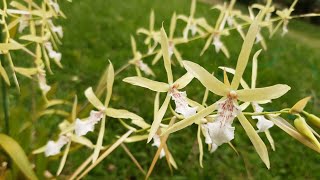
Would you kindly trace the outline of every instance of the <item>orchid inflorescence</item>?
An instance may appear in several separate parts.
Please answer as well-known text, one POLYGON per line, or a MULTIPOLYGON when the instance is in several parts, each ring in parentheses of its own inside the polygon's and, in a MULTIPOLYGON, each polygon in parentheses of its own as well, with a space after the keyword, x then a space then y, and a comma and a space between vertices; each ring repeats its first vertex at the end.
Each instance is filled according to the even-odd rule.
MULTIPOLYGON (((212 7, 221 13, 213 26, 203 17, 196 17, 196 0, 192 0, 190 14, 186 15, 174 13, 170 22, 169 37, 163 27, 159 30, 154 27, 155 21, 154 11, 151 11, 149 29, 139 28, 136 33, 146 35, 144 43, 149 49, 145 54, 138 50, 135 39, 131 35, 132 56, 126 64, 115 72, 111 62, 102 77, 95 91, 90 87, 84 93, 90 104, 94 107, 86 118, 78 118, 78 101, 76 95, 73 104, 71 113, 59 111, 55 111, 70 118, 65 119, 59 125, 60 132, 56 141, 50 140, 47 144, 33 152, 35 154, 44 152, 46 157, 57 155, 65 148, 57 174, 58 176, 62 171, 73 143, 91 149, 92 153, 75 172, 71 175, 70 179, 80 179, 118 147, 123 147, 133 161, 144 174, 149 177, 158 159, 165 157, 170 168, 178 166, 166 143, 168 137, 176 132, 194 125, 198 126, 197 138, 199 147, 199 164, 203 167, 203 138, 211 153, 217 151, 219 146, 227 144, 236 151, 232 141, 235 137, 235 131, 234 122, 238 120, 251 141, 256 151, 268 169, 270 166, 268 150, 258 133, 265 133, 273 151, 276 146, 269 130, 275 125, 302 143, 315 151, 320 152, 319 135, 306 123, 309 122, 320 128, 320 118, 303 110, 310 98, 305 98, 296 103, 293 107, 271 112, 264 111, 263 105, 286 94, 290 89, 289 85, 279 84, 263 87, 256 87, 258 68, 258 58, 262 50, 255 52, 252 59, 252 75, 250 87, 242 77, 249 62, 253 46, 259 43, 263 49, 267 49, 265 38, 261 32, 263 28, 268 29, 270 38, 282 26, 282 35, 288 33, 288 24, 290 19, 301 17, 320 16, 316 14, 308 14, 296 16, 292 16, 297 0, 294 1, 289 9, 278 10, 272 5, 272 1, 268 0, 266 4, 254 4, 249 7, 249 16, 234 8, 236 0, 212 7), (243 39, 242 47, 235 68, 225 67, 218 67, 223 71, 224 77, 223 82, 195 62, 184 60, 177 47, 181 44, 186 44, 199 39, 207 39, 200 55, 207 51, 212 43, 216 53, 223 52, 228 59, 231 55, 223 40, 232 30, 236 30, 243 39), (153 119, 150 123, 135 113, 122 109, 115 109, 110 107, 113 86, 116 75, 131 65, 135 66, 137 75, 123 79, 125 83, 146 88, 155 92, 153 119), (124 143, 133 143, 145 140, 158 148, 147 174, 126 147, 124 143), (123 136, 117 136, 116 142, 110 145, 103 145, 106 118, 118 119, 121 125, 128 130, 123 136), (203 101, 200 103, 188 98, 187 93, 184 89, 194 80, 199 81, 205 88, 203 101), (156 65, 162 57, 167 78, 166 82, 152 80, 143 76, 157 77, 145 59, 154 55, 151 65, 156 65), (172 67, 175 63, 171 59, 176 59, 177 63, 187 72, 174 81, 172 67), (182 37, 175 37, 177 19, 187 23, 182 33, 182 37), (95 132, 95 125, 100 124, 97 140, 95 144, 85 136, 90 132, 95 132), (206 105, 209 91, 221 99, 211 104, 206 105), (293 125, 280 116, 284 114, 290 114, 296 116, 293 125), (257 120, 256 129, 248 119, 257 120), (164 101, 160 103, 160 97, 162 93, 166 93, 164 101), (105 101, 101 102, 100 98, 106 90, 105 101), (245 111, 251 105, 253 111, 245 111), (229 81, 228 73, 234 77, 229 81), (171 108, 171 102, 175 103, 175 108, 171 108), (123 119, 132 119, 128 123, 123 119), (246 34, 244 30, 249 26, 246 34), (276 16, 271 15, 275 12, 276 16)), ((49 57, 60 67, 61 53, 56 51, 56 44, 63 35, 61 27, 54 25, 51 19, 58 16, 64 16, 55 0, 47 0, 39 7, 30 0, 27 7, 15 1, 9 4, 16 9, 5 9, 1 12, 3 25, 5 23, 6 41, 0 45, 1 52, 10 56, 10 51, 20 49, 35 57, 35 68, 22 68, 14 67, 12 63, 13 75, 16 80, 15 72, 31 77, 35 75, 38 79, 40 88, 45 95, 51 88, 46 83, 44 65, 51 73, 49 57), (24 35, 19 38, 36 44, 34 54, 23 45, 10 38, 10 29, 14 28, 19 23, 18 31, 23 32, 25 28, 30 28, 30 35, 24 35), (7 14, 17 18, 7 26, 5 18, 7 14), (37 30, 41 31, 41 36, 37 35, 37 30)), ((47 108, 62 102, 58 100, 47 101, 47 108)), ((0 65, 1 75, 9 83, 8 76, 0 65)), ((42 114, 47 114, 51 111, 47 110, 42 114)))

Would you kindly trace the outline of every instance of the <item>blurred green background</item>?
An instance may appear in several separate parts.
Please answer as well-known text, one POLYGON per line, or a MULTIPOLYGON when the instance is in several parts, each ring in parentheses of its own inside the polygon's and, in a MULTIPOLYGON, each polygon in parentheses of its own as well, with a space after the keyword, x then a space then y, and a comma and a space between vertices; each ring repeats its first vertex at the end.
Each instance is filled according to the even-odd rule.
MULTIPOLYGON (((137 36, 136 31, 139 27, 149 28, 149 15, 152 8, 155 12, 156 22, 156 28, 160 28, 162 22, 167 30, 173 13, 188 15, 191 1, 187 0, 130 0, 123 1, 101 0, 82 0, 71 3, 61 0, 61 8, 69 18, 58 21, 64 28, 63 45, 59 48, 63 55, 62 62, 64 69, 54 68, 54 76, 48 75, 49 84, 55 83, 54 89, 56 93, 50 97, 63 98, 72 100, 74 92, 78 95, 80 103, 86 101, 83 92, 89 86, 95 86, 107 65, 110 58, 116 70, 131 58, 130 35, 135 36, 139 50, 144 53, 148 50, 143 43, 144 36, 137 36)), ((199 154, 196 139, 197 126, 192 126, 174 134, 168 139, 168 146, 177 163, 179 169, 171 174, 164 158, 159 160, 150 179, 320 179, 320 155, 304 146, 276 127, 271 128, 271 132, 276 144, 276 152, 272 151, 264 134, 260 134, 268 147, 271 164, 271 169, 267 170, 258 156, 241 126, 235 120, 236 134, 233 143, 242 156, 238 156, 228 145, 221 145, 212 155, 205 148, 204 161, 204 168, 200 167, 198 161, 199 154)), ((292 20, 289 24, 289 34, 282 38, 280 32, 271 39, 267 39, 268 50, 261 53, 259 59, 257 87, 262 87, 279 83, 288 84, 292 89, 284 96, 270 104, 264 106, 266 110, 276 110, 291 106, 297 101, 306 96, 312 95, 312 101, 307 105, 307 110, 319 116, 320 108, 320 32, 320 28, 302 21, 292 20)), ((184 59, 196 62, 206 68, 209 72, 214 71, 216 76, 222 80, 222 72, 216 67, 221 66, 235 67, 237 58, 243 41, 236 31, 231 31, 231 36, 221 38, 229 50, 232 57, 228 59, 221 53, 215 53, 212 45, 203 56, 199 55, 204 45, 205 40, 198 40, 188 44, 177 46, 184 59)), ((135 75, 135 68, 131 67, 116 77, 111 105, 115 108, 124 108, 141 115, 147 122, 152 123, 154 92, 122 82, 123 78, 135 75)), ((144 177, 120 147, 87 175, 85 179, 143 179, 144 177)), ((48 139, 56 136, 58 129, 56 125, 62 120, 51 116, 39 120, 35 126, 37 133, 33 134, 36 144, 30 147, 23 141, 23 137, 16 132, 15 136, 28 152, 46 143, 48 139)), ((150 165, 156 149, 145 142, 127 145, 146 171, 150 165)), ((61 180, 69 175, 91 154, 90 150, 82 149, 69 155, 61 180)), ((115 142, 115 134, 121 134, 126 131, 117 120, 109 119, 106 127, 105 144, 115 142)), ((210 10, 211 5, 203 2, 197 2, 196 17, 205 17, 210 24, 214 24, 218 14, 216 10, 210 10)), ((195 79, 186 89, 189 98, 201 102, 204 90, 203 86, 195 79)), ((52 160, 47 163, 43 155, 36 155, 36 162, 43 165, 47 164, 50 171, 56 172, 59 161, 52 160)), ((166 81, 162 61, 152 68, 157 76, 156 80, 166 81)), ((176 79, 186 72, 183 68, 176 66, 172 68, 176 79)), ((22 96, 10 105, 29 102, 24 100, 27 93, 22 92, 22 96)), ((179 21, 175 36, 182 36, 183 22, 179 21)), ((251 75, 251 61, 243 78, 249 82, 251 75)), ((218 98, 210 93, 208 103, 214 102, 218 98)), ((19 112, 16 117, 12 115, 12 121, 19 122, 19 112)), ((97 138, 95 134, 91 133, 87 136, 93 140, 97 138)), ((153 57, 143 60, 150 65, 153 57)), ((260 45, 255 45, 254 51, 261 49, 260 45)), ((12 113, 28 110, 14 109, 12 113)), ((240 9, 246 10, 245 6, 239 5, 240 9)), ((267 30, 262 32, 267 37, 267 30)), ((293 117, 286 117, 291 121, 293 117)), ((31 81, 22 79, 26 82, 31 81)))

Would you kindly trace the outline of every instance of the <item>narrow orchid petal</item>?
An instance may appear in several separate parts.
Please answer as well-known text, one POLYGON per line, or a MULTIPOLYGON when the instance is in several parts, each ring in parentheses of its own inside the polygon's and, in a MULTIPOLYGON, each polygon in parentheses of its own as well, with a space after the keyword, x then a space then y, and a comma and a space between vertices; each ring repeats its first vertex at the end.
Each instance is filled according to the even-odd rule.
POLYGON ((262 88, 248 89, 237 90, 236 92, 238 96, 238 100, 245 102, 254 102, 267 100, 276 99, 282 96, 288 92, 291 88, 289 86, 281 84, 271 86, 262 88))
POLYGON ((244 71, 247 65, 249 59, 250 53, 252 48, 257 34, 259 30, 258 20, 256 18, 251 25, 244 40, 241 50, 241 51, 238 58, 235 74, 231 84, 232 89, 238 89, 238 87, 244 71))
POLYGON ((143 87, 149 89, 153 91, 160 92, 167 92, 169 88, 169 85, 165 83, 151 80, 143 77, 139 77, 135 76, 137 77, 130 77, 123 79, 123 81, 137 86, 143 87))
POLYGON ((174 33, 176 26, 176 21, 177 17, 176 19, 176 14, 175 11, 171 19, 170 26, 169 38, 170 40, 173 39, 174 33))
POLYGON ((100 152, 102 148, 104 134, 105 132, 105 127, 106 117, 105 115, 102 119, 102 120, 98 136, 97 142, 94 150, 92 156, 92 163, 95 163, 99 156, 100 152))
POLYGON ((258 154, 269 170, 270 166, 270 163, 268 153, 266 146, 257 133, 249 122, 246 118, 241 112, 237 117, 238 117, 239 121, 246 132, 248 136, 256 150, 258 154))
POLYGON ((149 30, 152 32, 154 29, 155 17, 154 12, 152 9, 150 15, 149 30))
POLYGON ((92 87, 89 87, 89 88, 85 90, 85 95, 89 102, 96 108, 100 110, 106 109, 105 108, 105 107, 99 99, 97 98, 92 89, 92 87))
POLYGON ((126 110, 120 109, 107 108, 106 111, 106 115, 110 117, 124 119, 131 119, 133 124, 134 124, 142 128, 143 129, 150 127, 150 125, 145 122, 142 117, 139 116, 133 113, 126 110))
POLYGON ((177 87, 177 89, 182 89, 188 85, 192 80, 194 78, 192 74, 187 72, 187 73, 182 76, 174 82, 174 85, 178 86, 177 87))
POLYGON ((216 104, 213 104, 200 111, 196 114, 192 116, 180 121, 169 128, 162 133, 162 135, 167 135, 174 132, 178 131, 186 127, 191 125, 198 120, 203 118, 213 112, 216 108, 216 104))
POLYGON ((210 35, 206 41, 205 45, 202 50, 200 54, 201 57, 204 53, 209 47, 213 37, 213 33, 212 35, 210 35))
POLYGON ((71 118, 71 122, 74 122, 76 118, 77 111, 77 107, 78 101, 77 95, 75 95, 74 102, 72 107, 71 118))
POLYGON ((200 167, 204 168, 203 167, 203 146, 201 136, 201 125, 198 125, 197 140, 198 140, 199 152, 199 161, 200 167))
POLYGON ((160 59, 162 55, 162 53, 160 50, 155 56, 153 60, 152 61, 152 65, 155 65, 160 59))
POLYGON ((182 60, 183 62, 180 52, 175 48, 173 48, 173 53, 175 56, 181 67, 183 67, 182 60))
POLYGON ((169 54, 169 47, 168 38, 166 33, 163 27, 161 29, 161 47, 164 61, 164 65, 167 73, 168 83, 171 84, 173 83, 173 77, 171 67, 171 62, 169 54))
POLYGON ((136 42, 133 36, 130 36, 131 43, 132 53, 134 55, 135 55, 137 51, 136 42))
POLYGON ((229 91, 229 90, 228 86, 223 83, 216 78, 202 67, 199 65, 195 63, 188 61, 183 61, 184 66, 186 70, 190 73, 196 78, 207 88, 212 92, 218 95, 222 96, 226 96, 229 91))
POLYGON ((108 107, 112 94, 112 90, 114 81, 114 69, 112 64, 109 60, 109 65, 107 75, 107 92, 105 102, 105 107, 108 107))
POLYGON ((266 130, 265 133, 268 140, 270 144, 273 151, 275 151, 275 144, 273 139, 271 135, 269 130, 266 130))
POLYGON ((252 70, 251 84, 251 88, 255 88, 256 86, 257 73, 258 63, 257 61, 259 60, 257 59, 262 50, 261 49, 255 53, 253 57, 252 70))
POLYGON ((290 110, 290 112, 294 113, 298 113, 302 112, 305 107, 306 106, 308 102, 311 98, 310 96, 307 97, 302 99, 295 104, 290 110))
POLYGON ((156 114, 153 122, 151 126, 150 131, 148 138, 148 141, 147 142, 149 143, 156 133, 164 116, 169 104, 171 97, 168 92, 165 100, 164 101, 164 102, 157 113, 156 114))
POLYGON ((58 176, 59 176, 63 169, 65 165, 67 159, 67 155, 68 155, 70 149, 71 141, 68 142, 70 143, 68 143, 63 155, 63 156, 60 162, 58 170, 56 174, 58 176))
MULTIPOLYGON (((225 70, 227 71, 225 72, 228 72, 232 74, 235 74, 235 70, 234 69, 222 66, 219 66, 220 69, 225 70)), ((244 78, 241 78, 240 82, 241 86, 245 89, 249 89, 250 88, 248 84, 242 79, 244 78)))

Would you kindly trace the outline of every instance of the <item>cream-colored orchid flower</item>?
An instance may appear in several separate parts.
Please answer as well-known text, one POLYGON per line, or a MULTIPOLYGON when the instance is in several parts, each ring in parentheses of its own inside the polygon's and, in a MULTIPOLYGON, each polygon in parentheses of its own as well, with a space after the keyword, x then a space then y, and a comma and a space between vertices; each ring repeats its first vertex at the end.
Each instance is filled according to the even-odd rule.
POLYGON ((154 72, 151 69, 147 64, 143 62, 141 53, 138 51, 137 50, 136 42, 133 36, 131 36, 131 45, 133 57, 130 61, 129 59, 129 63, 135 65, 135 70, 136 68, 137 75, 141 77, 141 71, 145 73, 147 75, 155 76, 154 72))
MULTIPOLYGON (((107 89, 107 93, 104 104, 100 101, 94 93, 91 87, 89 88, 85 91, 85 95, 90 103, 103 114, 99 133, 98 138, 93 154, 92 160, 94 163, 97 159, 102 146, 104 133, 105 129, 105 125, 106 117, 118 118, 127 119, 132 119, 132 123, 142 128, 147 128, 150 126, 144 122, 143 118, 137 115, 126 110, 110 108, 109 105, 112 93, 112 89, 114 80, 114 70, 112 64, 110 63, 107 74, 106 82, 107 86, 106 91, 107 89)), ((100 114, 96 112, 93 112, 92 117, 86 120, 88 125, 87 129, 91 129, 93 122, 99 121, 98 119, 100 118, 100 114)), ((84 128, 84 125, 80 127, 84 128)))
POLYGON ((238 107, 238 100, 244 102, 253 102, 269 100, 278 98, 285 94, 290 88, 289 86, 280 84, 263 88, 245 89, 237 90, 242 76, 246 67, 253 44, 256 36, 259 31, 259 27, 258 23, 262 15, 261 12, 251 25, 246 36, 239 56, 235 73, 231 85, 226 79, 224 84, 221 82, 199 65, 189 61, 184 61, 184 66, 188 72, 192 74, 196 78, 207 88, 216 95, 222 96, 222 99, 206 108, 199 111, 198 113, 175 124, 164 132, 163 135, 175 132, 184 128, 205 117, 217 109, 217 116, 215 119, 216 123, 220 123, 220 128, 215 125, 217 124, 209 124, 207 133, 221 131, 218 133, 210 134, 211 141, 215 143, 220 143, 227 142, 227 140, 233 138, 232 126, 231 125, 234 118, 237 117, 242 125, 260 157, 269 169, 270 165, 267 148, 252 126, 238 107))
POLYGON ((288 33, 288 25, 289 21, 291 18, 291 14, 294 10, 295 5, 297 4, 298 0, 295 0, 287 10, 287 8, 281 11, 279 10, 276 11, 276 13, 281 19, 281 21, 279 21, 272 33, 271 32, 270 37, 272 37, 274 33, 278 30, 278 29, 282 24, 282 33, 281 35, 283 36, 288 33))
POLYGON ((169 42, 165 31, 163 27, 161 29, 161 46, 165 69, 167 74, 168 83, 161 82, 155 81, 142 77, 129 77, 122 80, 128 83, 149 89, 153 91, 160 92, 166 92, 167 94, 163 104, 162 105, 159 110, 156 111, 156 115, 151 127, 148 139, 149 143, 153 137, 156 133, 158 129, 166 111, 168 107, 171 97, 178 103, 177 110, 178 110, 186 115, 190 115, 190 110, 187 103, 179 90, 183 88, 190 83, 193 78, 192 74, 187 73, 174 82, 171 67, 171 62, 169 54, 169 42))
POLYGON ((148 30, 144 28, 139 28, 137 31, 138 34, 143 34, 147 36, 145 40, 144 41, 145 44, 148 45, 148 54, 153 53, 155 48, 157 47, 158 43, 160 43, 160 33, 159 31, 155 31, 154 28, 155 19, 154 15, 154 11, 152 10, 150 14, 149 30, 148 28, 148 30), (153 45, 152 43, 153 40, 153 45))
MULTIPOLYGON (((187 41, 183 38, 174 38, 174 34, 176 26, 176 22, 177 18, 176 17, 176 13, 174 13, 171 19, 170 26, 170 28, 168 40, 168 46, 169 58, 172 59, 170 58, 174 55, 180 65, 182 66, 182 58, 180 53, 177 49, 176 46, 179 44, 186 42, 187 41)), ((153 65, 157 63, 159 61, 162 56, 163 51, 159 51, 155 56, 152 62, 153 65)), ((162 35, 161 36, 162 38, 162 35)))
POLYGON ((273 29, 273 23, 271 22, 271 18, 272 14, 275 10, 275 7, 273 6, 271 6, 272 0, 268 0, 267 5, 267 6, 260 4, 254 4, 250 7, 253 9, 257 9, 263 11, 267 12, 266 13, 264 20, 264 22, 268 24, 267 26, 270 34, 272 33, 273 29), (270 6, 268 5, 269 3, 270 5, 270 6))
MULTIPOLYGON (((210 35, 209 35, 205 44, 201 52, 201 56, 209 47, 211 43, 212 44, 216 47, 215 48, 216 53, 220 52, 220 49, 228 59, 230 56, 229 51, 221 40, 221 37, 224 36, 228 36, 229 34, 228 30, 225 29, 225 25, 227 21, 228 17, 228 11, 226 11, 227 7, 227 5, 225 2, 223 6, 216 6, 212 8, 214 9, 218 9, 220 12, 219 16, 216 22, 215 27, 210 26, 206 21, 205 19, 199 22, 199 26, 203 27, 210 35)), ((230 3, 229 7, 232 7, 233 5, 234 4, 230 3)))
POLYGON ((196 0, 192 0, 190 11, 190 13, 189 17, 188 17, 184 15, 179 15, 178 14, 177 19, 180 19, 187 23, 187 24, 183 31, 183 38, 187 40, 188 38, 189 31, 191 31, 191 35, 194 36, 198 33, 201 35, 204 35, 203 29, 202 31, 198 26, 199 21, 203 21, 203 18, 194 18, 194 16, 196 9, 196 0))
MULTIPOLYGON (((265 133, 270 144, 273 150, 275 150, 274 141, 269 131, 269 127, 270 129, 274 124, 272 121, 268 120, 265 116, 261 115, 256 115, 258 116, 252 116, 253 119, 257 119, 258 120, 257 124, 258 130, 257 132, 265 132, 265 133)), ((242 79, 241 78, 240 83, 244 89, 252 89, 256 88, 256 84, 258 64, 258 57, 261 52, 261 50, 260 50, 256 52, 253 57, 252 70, 251 83, 251 87, 242 79)), ((262 107, 258 104, 264 104, 272 101, 261 101, 259 102, 251 102, 252 107, 255 113, 259 113, 263 112, 263 107, 262 107)), ((218 67, 232 74, 235 74, 235 70, 231 68, 223 67, 218 67)), ((244 110, 250 104, 243 104, 245 108, 241 110, 244 110)))
POLYGON ((229 27, 231 28, 235 27, 236 29, 243 39, 244 39, 245 36, 243 30, 242 31, 242 26, 238 23, 237 18, 238 16, 242 16, 242 15, 241 11, 237 10, 234 10, 234 5, 236 1, 237 0, 231 0, 229 4, 229 6, 223 5, 225 6, 217 5, 212 8, 217 9, 221 10, 220 11, 220 12, 224 12, 224 16, 226 17, 226 21, 229 27))

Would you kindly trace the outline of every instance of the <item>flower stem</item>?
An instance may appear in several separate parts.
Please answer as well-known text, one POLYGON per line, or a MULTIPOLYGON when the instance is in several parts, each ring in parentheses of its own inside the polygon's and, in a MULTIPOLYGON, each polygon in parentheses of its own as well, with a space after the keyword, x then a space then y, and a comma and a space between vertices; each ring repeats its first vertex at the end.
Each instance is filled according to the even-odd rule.
MULTIPOLYGON (((4 79, 2 78, 1 77, 1 82, 2 88, 1 86, 2 92, 2 103, 4 116, 5 128, 5 134, 9 135, 10 132, 9 127, 10 129, 9 122, 9 103, 7 89, 7 85, 4 79)), ((4 65, 4 55, 2 54, 0 54, 0 61, 2 65, 3 67, 4 65)), ((1 43, 3 38, 2 35, 2 27, 0 30, 0 41, 1 43)))

